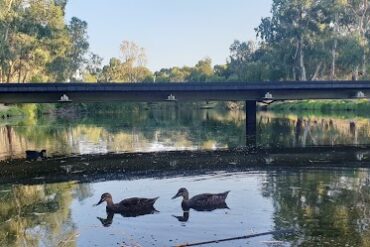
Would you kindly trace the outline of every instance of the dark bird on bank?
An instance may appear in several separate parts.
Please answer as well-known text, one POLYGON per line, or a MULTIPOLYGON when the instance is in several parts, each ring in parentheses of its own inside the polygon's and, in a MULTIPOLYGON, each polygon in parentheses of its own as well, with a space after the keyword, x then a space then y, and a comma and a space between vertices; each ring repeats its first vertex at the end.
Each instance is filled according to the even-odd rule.
POLYGON ((125 217, 133 217, 146 214, 158 212, 154 207, 154 204, 159 197, 153 198, 140 198, 136 197, 130 198, 125 199, 118 203, 114 203, 112 199, 112 197, 110 193, 105 193, 101 195, 101 199, 100 200, 95 206, 99 205, 105 201, 106 203, 106 211, 109 213, 119 213, 123 215, 125 217))
POLYGON ((171 199, 174 199, 181 196, 183 197, 183 199, 181 205, 183 210, 185 211, 190 209, 190 208, 194 209, 198 211, 211 211, 217 209, 224 208, 228 208, 228 207, 225 201, 227 196, 230 191, 228 191, 221 193, 215 194, 207 193, 196 195, 189 199, 189 193, 187 189, 185 188, 180 188, 176 195, 171 199))
POLYGON ((39 158, 43 159, 46 158, 46 150, 41 150, 40 152, 32 150, 26 150, 26 159, 29 160, 37 160, 39 158))

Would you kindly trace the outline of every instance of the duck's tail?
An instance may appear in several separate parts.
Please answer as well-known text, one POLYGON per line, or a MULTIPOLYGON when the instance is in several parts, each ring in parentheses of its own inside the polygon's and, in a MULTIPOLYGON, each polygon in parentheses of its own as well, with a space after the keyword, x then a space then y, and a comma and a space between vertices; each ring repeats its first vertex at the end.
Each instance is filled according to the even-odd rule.
POLYGON ((227 197, 230 191, 230 190, 226 191, 221 194, 224 196, 225 199, 227 197))
POLYGON ((153 205, 159 197, 157 197, 149 199, 149 202, 153 205))

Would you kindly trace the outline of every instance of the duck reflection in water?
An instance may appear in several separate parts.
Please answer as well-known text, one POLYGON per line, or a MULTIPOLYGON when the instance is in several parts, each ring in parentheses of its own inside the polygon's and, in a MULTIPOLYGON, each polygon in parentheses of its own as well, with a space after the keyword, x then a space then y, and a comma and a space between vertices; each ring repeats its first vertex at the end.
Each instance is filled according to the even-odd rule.
POLYGON ((109 212, 107 210, 107 216, 106 218, 98 217, 97 218, 101 223, 104 227, 109 227, 113 223, 113 219, 115 214, 119 214, 123 217, 134 217, 143 216, 143 215, 159 213, 154 207, 150 207, 152 208, 144 208, 136 210, 132 210, 128 211, 127 212, 123 211, 119 213, 109 212))
POLYGON ((197 211, 212 211, 218 209, 229 209, 225 201, 227 196, 230 191, 225 192, 216 194, 207 193, 196 195, 189 199, 189 191, 185 188, 180 188, 176 195, 172 199, 182 196, 183 198, 181 205, 183 210, 183 216, 178 216, 172 215, 176 218, 181 222, 187 222, 189 218, 189 209, 193 209, 197 211))
POLYGON ((151 198, 142 198, 134 197, 125 199, 118 203, 114 203, 112 197, 110 193, 103 193, 100 200, 97 204, 93 206, 97 206, 106 201, 106 205, 107 219, 98 218, 104 226, 110 226, 113 220, 114 214, 116 213, 120 214, 124 217, 135 217, 148 214, 152 214, 158 212, 154 207, 154 204, 159 197, 151 198))
POLYGON ((174 217, 180 222, 187 222, 189 219, 189 211, 183 211, 183 215, 181 216, 171 215, 174 217))

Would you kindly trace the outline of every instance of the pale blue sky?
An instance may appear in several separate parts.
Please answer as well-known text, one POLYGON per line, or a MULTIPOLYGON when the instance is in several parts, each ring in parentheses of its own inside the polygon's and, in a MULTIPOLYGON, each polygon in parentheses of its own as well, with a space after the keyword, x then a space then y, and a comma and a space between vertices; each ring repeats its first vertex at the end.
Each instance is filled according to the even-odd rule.
POLYGON ((70 0, 67 5, 66 16, 68 22, 73 15, 88 22, 88 31, 91 50, 104 58, 106 63, 110 57, 119 57, 119 45, 124 40, 130 40, 145 48, 148 59, 148 67, 154 71, 161 68, 187 65, 192 66, 201 59, 208 56, 212 59, 214 64, 224 64, 229 54, 229 47, 235 39, 244 40, 255 40, 255 33, 254 28, 258 26, 262 17, 270 16, 271 0, 70 0))

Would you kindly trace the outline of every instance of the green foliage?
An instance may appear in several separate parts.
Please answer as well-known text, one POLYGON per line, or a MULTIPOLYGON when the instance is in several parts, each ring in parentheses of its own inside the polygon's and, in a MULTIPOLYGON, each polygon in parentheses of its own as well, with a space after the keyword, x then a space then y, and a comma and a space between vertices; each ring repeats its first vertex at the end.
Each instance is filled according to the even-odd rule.
POLYGON ((313 111, 325 112, 346 111, 354 111, 360 113, 368 113, 370 108, 370 102, 367 100, 302 100, 300 101, 292 101, 276 103, 269 105, 269 109, 276 111, 308 111, 306 110, 313 111))
POLYGON ((22 116, 26 114, 19 108, 15 106, 6 106, 0 105, 0 118, 2 119, 12 117, 18 116, 22 116))
POLYGON ((78 19, 73 17, 69 25, 65 25, 64 14, 66 0, 0 0, 0 82, 39 82, 64 81, 73 80, 76 72, 82 68, 85 61, 84 56, 88 48, 87 35, 87 23, 78 19))
POLYGON ((88 52, 89 47, 87 29, 88 24, 84 21, 74 17, 66 24, 65 19, 65 8, 68 0, 0 0, 0 82, 42 82, 65 81, 108 82, 221 82, 287 80, 367 79, 369 66, 370 10, 367 0, 272 0, 271 16, 262 19, 255 31, 259 42, 250 41, 246 42, 236 40, 230 47, 230 55, 225 65, 213 66, 210 58, 202 59, 192 67, 174 67, 161 69, 153 74, 146 66, 147 59, 144 48, 131 41, 123 41, 120 46, 120 58, 111 58, 108 64, 102 67, 102 58, 95 54, 88 52))
POLYGON ((368 60, 368 47, 370 15, 367 0, 348 1, 338 0, 334 1, 330 0, 317 1, 311 0, 272 0, 272 16, 262 19, 260 25, 255 29, 261 41, 257 46, 253 42, 244 43, 236 40, 232 45, 229 65, 232 75, 240 81, 254 80, 258 81, 271 80, 296 80, 351 79, 367 78, 368 60))
POLYGON ((146 62, 146 57, 144 49, 139 46, 133 42, 123 41, 121 45, 121 50, 122 60, 117 58, 111 58, 108 65, 105 65, 100 73, 98 73, 98 82, 129 82, 133 83, 138 82, 153 82, 154 78, 152 72, 145 66, 146 62))
POLYGON ((214 82, 223 81, 227 78, 224 76, 228 73, 226 65, 217 65, 214 67, 212 67, 212 61, 209 57, 201 60, 193 67, 185 66, 181 68, 177 67, 162 69, 154 73, 156 82, 214 82))

